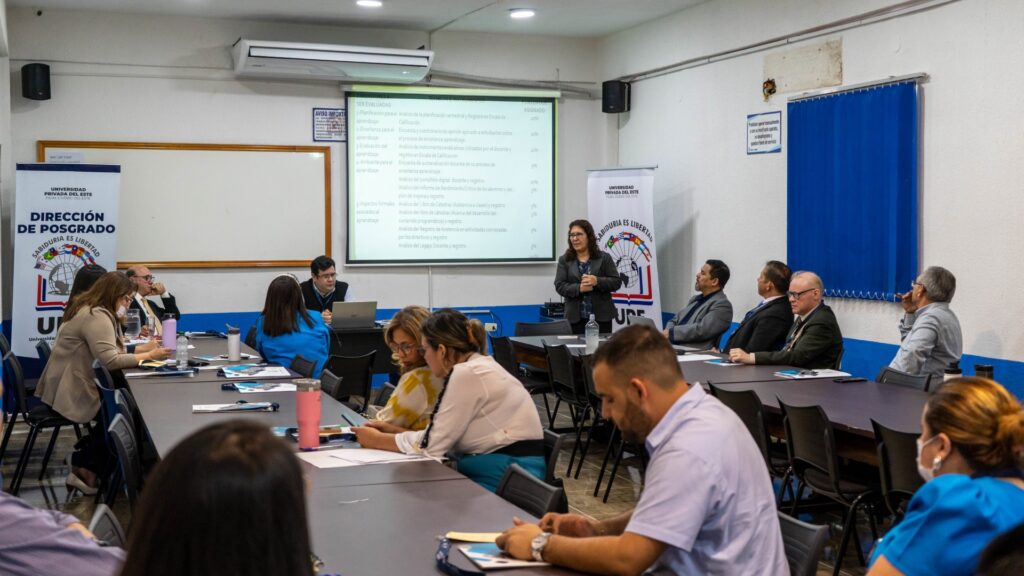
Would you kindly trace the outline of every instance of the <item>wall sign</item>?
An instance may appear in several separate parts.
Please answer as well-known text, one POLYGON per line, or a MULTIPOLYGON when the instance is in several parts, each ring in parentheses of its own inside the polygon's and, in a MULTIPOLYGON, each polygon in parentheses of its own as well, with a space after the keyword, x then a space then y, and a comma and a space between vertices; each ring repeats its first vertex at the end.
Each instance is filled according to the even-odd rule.
POLYGON ((313 108, 313 140, 317 142, 346 142, 346 110, 341 108, 313 108))
POLYGON ((747 155, 753 154, 776 153, 781 152, 781 111, 747 115, 747 155))

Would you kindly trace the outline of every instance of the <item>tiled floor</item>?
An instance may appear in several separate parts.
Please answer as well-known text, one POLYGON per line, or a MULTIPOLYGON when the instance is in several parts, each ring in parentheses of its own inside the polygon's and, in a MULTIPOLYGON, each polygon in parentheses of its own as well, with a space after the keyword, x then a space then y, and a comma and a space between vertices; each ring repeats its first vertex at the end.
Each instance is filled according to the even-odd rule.
MULTIPOLYGON (((639 497, 642 486, 642 475, 638 456, 624 458, 616 474, 607 504, 601 500, 610 475, 606 473, 598 497, 593 494, 607 446, 595 438, 580 469, 579 477, 566 476, 566 470, 573 447, 571 436, 563 445, 556 476, 564 479, 571 511, 597 519, 609 518, 633 509, 639 497)), ((68 501, 65 480, 68 471, 63 459, 72 449, 75 439, 73 430, 62 430, 46 474, 41 481, 37 479, 48 434, 38 440, 19 496, 38 507, 62 510, 88 523, 94 509, 93 497, 86 497, 77 493, 68 501)), ((20 423, 15 429, 2 464, 4 490, 8 488, 27 433, 25 426, 20 423)), ((818 574, 823 576, 832 573, 833 551, 838 544, 838 529, 834 527, 832 539, 819 566, 818 574)), ((859 564, 851 546, 843 564, 842 574, 860 575, 866 572, 859 564)), ((114 511, 126 526, 130 518, 126 498, 120 496, 115 503, 114 511)), ((818 514, 804 519, 817 524, 839 524, 838 514, 818 514)), ((562 407, 556 421, 556 427, 570 427, 568 411, 562 407)), ((860 529, 866 552, 870 546, 870 534, 865 521, 860 529)), ((541 420, 546 424, 547 418, 540 403, 541 420)))

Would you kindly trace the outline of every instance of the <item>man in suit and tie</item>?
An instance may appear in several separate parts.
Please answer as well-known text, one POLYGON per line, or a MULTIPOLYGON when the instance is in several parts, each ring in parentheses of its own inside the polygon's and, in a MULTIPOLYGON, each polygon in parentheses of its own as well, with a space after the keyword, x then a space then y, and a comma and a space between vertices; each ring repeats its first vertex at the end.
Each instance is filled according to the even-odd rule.
POLYGON ((729 356, 731 361, 749 364, 787 365, 808 369, 838 369, 843 349, 842 335, 834 313, 823 301, 823 282, 814 272, 798 272, 793 275, 787 294, 792 311, 797 317, 781 351, 751 353, 739 348, 730 350, 729 356))
POLYGON ((732 321, 732 306, 723 290, 730 276, 729 268, 723 261, 714 259, 706 261, 696 276, 695 289, 701 293, 691 298, 685 307, 677 313, 673 319, 666 324, 664 333, 671 343, 699 349, 707 349, 716 346, 721 336, 729 327, 732 321))
POLYGON ((136 265, 127 269, 125 273, 135 284, 137 291, 129 308, 140 311, 140 319, 143 329, 143 336, 162 336, 162 327, 161 323, 165 314, 172 314, 176 319, 180 318, 180 312, 176 304, 174 296, 169 293, 163 283, 155 282, 156 277, 152 274, 149 268, 144 265, 136 265), (155 334, 149 334, 146 328, 147 320, 151 315, 154 319, 155 325, 155 334), (159 296, 162 304, 157 304, 147 297, 151 295, 159 296))
POLYGON ((762 300, 758 305, 747 313, 737 329, 733 333, 723 348, 726 352, 736 348, 752 352, 780 350, 785 344, 787 336, 793 324, 793 315, 785 293, 790 289, 791 269, 784 263, 773 260, 767 262, 757 278, 757 291, 762 300))

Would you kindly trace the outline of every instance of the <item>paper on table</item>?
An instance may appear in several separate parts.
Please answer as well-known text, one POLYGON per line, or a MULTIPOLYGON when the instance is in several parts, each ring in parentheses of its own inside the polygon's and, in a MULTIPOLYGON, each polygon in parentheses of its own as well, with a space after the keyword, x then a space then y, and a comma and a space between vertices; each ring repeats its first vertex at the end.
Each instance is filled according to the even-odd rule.
POLYGON ((829 369, 806 370, 794 369, 775 372, 774 375, 789 379, 803 379, 826 378, 847 377, 852 375, 850 373, 829 369))
POLYGON ((576 339, 580 336, 574 335, 561 335, 557 336, 557 339, 576 339))
POLYGON ((485 532, 462 532, 450 531, 444 536, 451 540, 466 542, 485 543, 495 542, 496 538, 502 533, 498 532, 489 533, 485 532))
POLYGON ((380 450, 362 448, 358 449, 341 450, 330 452, 333 458, 343 459, 352 462, 362 464, 367 464, 386 463, 431 460, 429 457, 420 455, 412 455, 380 450))
POLYGON ((246 394, 250 393, 273 392, 294 392, 298 389, 294 383, 270 383, 240 382, 234 384, 237 391, 246 394))
POLYGON ((744 364, 737 362, 731 362, 726 359, 716 359, 714 360, 709 360, 704 363, 725 367, 740 366, 744 364))
POLYGON ((480 543, 459 546, 458 549, 478 567, 485 570, 499 568, 533 567, 548 566, 546 562, 529 561, 519 560, 506 554, 493 543, 480 543))
POLYGON ((565 344, 566 348, 585 348, 587 344, 565 344))
POLYGON ((720 358, 717 356, 705 354, 686 354, 684 355, 678 355, 677 358, 678 362, 690 362, 701 361, 716 360, 720 358))
POLYGON ((304 451, 297 454, 298 458, 307 462, 319 468, 336 468, 354 466, 360 465, 357 463, 331 457, 331 452, 327 451, 304 451))

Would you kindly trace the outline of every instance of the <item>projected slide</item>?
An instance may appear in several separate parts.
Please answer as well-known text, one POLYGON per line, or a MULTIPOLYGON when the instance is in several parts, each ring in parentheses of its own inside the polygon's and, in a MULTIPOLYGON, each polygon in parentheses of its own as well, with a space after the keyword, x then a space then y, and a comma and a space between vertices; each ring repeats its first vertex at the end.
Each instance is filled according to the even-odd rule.
POLYGON ((553 234, 555 191, 555 99, 518 97, 499 92, 494 96, 448 91, 441 93, 388 93, 354 92, 347 93, 348 147, 348 205, 347 263, 358 264, 485 263, 551 261, 556 257, 553 234))

